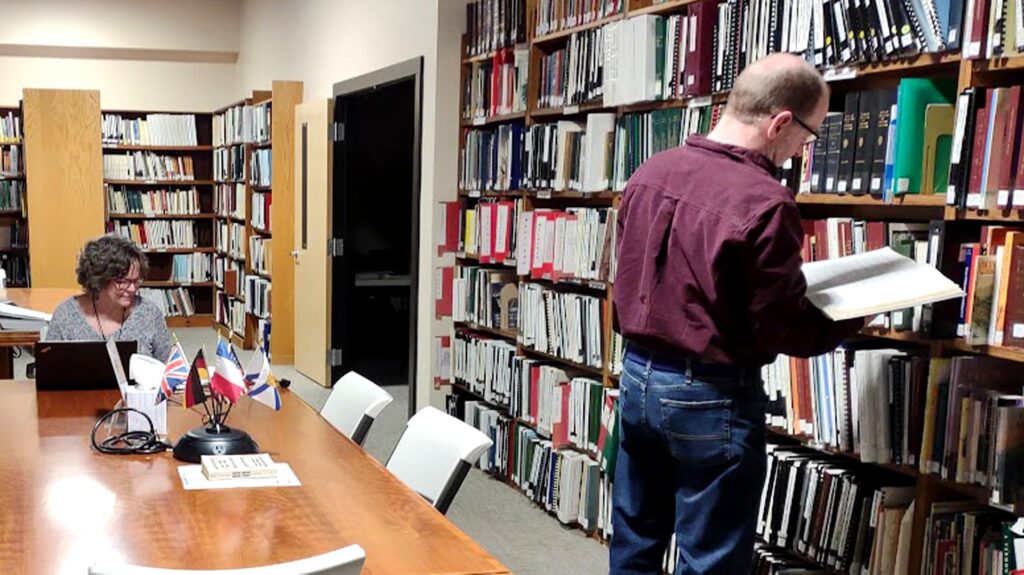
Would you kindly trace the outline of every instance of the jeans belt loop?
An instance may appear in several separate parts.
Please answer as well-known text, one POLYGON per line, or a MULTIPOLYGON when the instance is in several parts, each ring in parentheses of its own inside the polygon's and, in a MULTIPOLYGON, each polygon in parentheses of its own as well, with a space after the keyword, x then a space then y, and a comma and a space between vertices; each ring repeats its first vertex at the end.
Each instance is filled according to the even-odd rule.
POLYGON ((685 385, 692 385, 694 380, 693 371, 693 362, 690 358, 684 361, 686 366, 685 373, 685 385))

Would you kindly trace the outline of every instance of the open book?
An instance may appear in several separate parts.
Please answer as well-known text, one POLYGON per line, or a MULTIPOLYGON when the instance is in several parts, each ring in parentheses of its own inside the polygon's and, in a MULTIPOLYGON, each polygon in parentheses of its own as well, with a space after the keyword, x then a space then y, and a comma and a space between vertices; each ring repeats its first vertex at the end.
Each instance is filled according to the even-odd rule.
POLYGON ((932 266, 915 262, 887 247, 856 255, 803 264, 802 269, 808 285, 806 297, 829 317, 835 321, 868 316, 964 296, 961 288, 932 266))

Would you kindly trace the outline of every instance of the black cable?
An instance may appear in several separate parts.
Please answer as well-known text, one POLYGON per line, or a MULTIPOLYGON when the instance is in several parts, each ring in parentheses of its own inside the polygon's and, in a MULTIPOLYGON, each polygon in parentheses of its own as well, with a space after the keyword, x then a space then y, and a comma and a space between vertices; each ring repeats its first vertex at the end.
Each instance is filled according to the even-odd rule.
POLYGON ((167 443, 162 441, 157 437, 152 420, 145 412, 132 408, 117 408, 100 417, 94 426, 91 435, 91 445, 93 449, 105 454, 125 455, 136 454, 151 454, 160 453, 173 447, 167 443), (117 414, 134 412, 143 416, 148 423, 149 431, 129 431, 108 437, 97 443, 97 432, 100 426, 117 414))

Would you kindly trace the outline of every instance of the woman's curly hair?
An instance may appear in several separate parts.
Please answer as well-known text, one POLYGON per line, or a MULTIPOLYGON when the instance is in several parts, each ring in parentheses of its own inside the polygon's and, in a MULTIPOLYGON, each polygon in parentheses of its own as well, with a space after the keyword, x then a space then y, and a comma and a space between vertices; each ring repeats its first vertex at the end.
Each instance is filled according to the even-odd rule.
POLYGON ((108 234, 87 242, 80 253, 76 270, 77 281, 87 293, 94 295, 106 288, 112 280, 125 277, 129 272, 134 262, 138 264, 140 277, 144 277, 148 266, 145 254, 135 243, 128 239, 114 234, 108 234))

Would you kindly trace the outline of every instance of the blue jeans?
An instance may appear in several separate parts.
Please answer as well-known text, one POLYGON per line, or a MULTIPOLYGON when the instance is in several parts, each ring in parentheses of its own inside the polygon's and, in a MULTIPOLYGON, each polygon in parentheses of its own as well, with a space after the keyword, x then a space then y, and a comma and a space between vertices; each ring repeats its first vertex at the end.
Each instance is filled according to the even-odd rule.
POLYGON ((679 360, 662 360, 632 346, 626 352, 620 386, 620 444, 614 481, 610 574, 660 574, 665 551, 674 529, 679 555, 675 575, 746 575, 751 569, 757 512, 766 470, 765 439, 765 396, 755 367, 740 375, 738 368, 704 368, 679 360))

